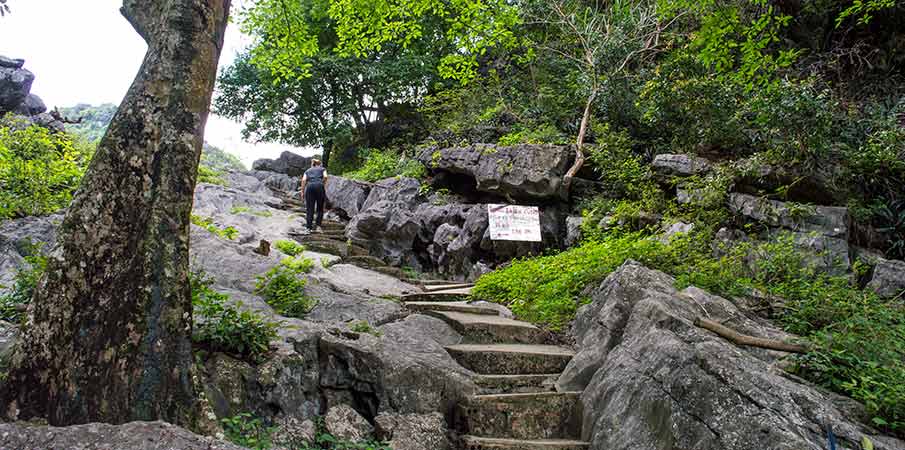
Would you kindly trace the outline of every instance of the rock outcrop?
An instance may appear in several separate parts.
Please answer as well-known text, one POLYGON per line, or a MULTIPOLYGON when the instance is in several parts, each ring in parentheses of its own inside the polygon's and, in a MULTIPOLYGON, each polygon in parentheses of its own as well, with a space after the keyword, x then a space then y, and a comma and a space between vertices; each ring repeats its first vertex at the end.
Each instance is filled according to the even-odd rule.
POLYGON ((118 449, 141 450, 243 450, 243 447, 209 437, 201 436, 165 422, 132 422, 121 425, 113 425, 97 423, 65 427, 55 427, 39 426, 26 423, 0 423, 0 448, 20 450, 53 450, 57 449, 76 450, 111 450, 118 449))
POLYGON ((750 319, 729 301, 694 288, 676 290, 673 278, 630 261, 606 278, 591 294, 593 302, 580 309, 573 329, 579 351, 556 384, 560 390, 585 390, 580 399, 584 406, 583 431, 593 450, 692 448, 701 450, 782 449, 825 449, 827 427, 832 427, 840 449, 860 449, 862 437, 870 437, 875 449, 896 450, 905 449, 905 444, 859 423, 857 407, 849 400, 828 394, 784 373, 778 360, 784 355, 773 351, 736 346, 692 323, 701 316, 730 325, 741 333, 775 339, 791 338, 770 325, 750 319))
POLYGON ((337 176, 331 175, 325 187, 328 207, 339 214, 342 218, 347 220, 355 216, 361 211, 364 204, 370 193, 371 189, 370 184, 337 176))
POLYGON ((905 261, 894 260, 878 259, 874 268, 872 277, 867 287, 873 290, 882 296, 889 297, 894 297, 905 292, 905 261))
POLYGON ((7 113, 12 113, 20 118, 25 126, 35 124, 59 132, 64 131, 64 125, 59 119, 46 112, 47 108, 41 98, 30 92, 35 76, 32 72, 24 68, 25 61, 21 59, 13 59, 0 55, 0 118, 7 113))
POLYGON ((671 175, 683 177, 700 174, 709 171, 712 166, 708 160, 691 155, 677 154, 660 154, 655 156, 651 166, 657 172, 666 175, 671 175))
POLYGON ((252 170, 280 173, 285 174, 291 177, 300 177, 307 169, 311 167, 311 163, 312 157, 305 157, 285 150, 277 159, 260 159, 253 162, 252 170))
POLYGON ((467 176, 474 180, 477 191, 515 199, 553 199, 559 196, 563 178, 570 166, 574 155, 574 150, 571 146, 536 145, 497 146, 489 144, 476 144, 468 147, 448 148, 444 149, 430 148, 423 151, 417 158, 433 172, 445 172, 467 176))

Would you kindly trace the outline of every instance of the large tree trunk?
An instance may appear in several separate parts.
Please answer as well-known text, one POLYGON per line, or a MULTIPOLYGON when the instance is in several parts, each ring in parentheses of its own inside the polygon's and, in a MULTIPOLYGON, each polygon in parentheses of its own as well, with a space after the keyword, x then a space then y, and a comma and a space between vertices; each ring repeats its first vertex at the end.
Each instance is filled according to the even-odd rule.
POLYGON ((57 246, 51 252, 47 275, 37 287, 23 333, 23 339, 2 393, 3 413, 10 419, 46 418, 52 425, 160 419, 191 426, 195 417, 195 397, 191 374, 191 301, 188 281, 189 218, 203 135, 231 0, 124 0, 122 12, 149 45, 141 70, 114 117, 62 225, 57 246))

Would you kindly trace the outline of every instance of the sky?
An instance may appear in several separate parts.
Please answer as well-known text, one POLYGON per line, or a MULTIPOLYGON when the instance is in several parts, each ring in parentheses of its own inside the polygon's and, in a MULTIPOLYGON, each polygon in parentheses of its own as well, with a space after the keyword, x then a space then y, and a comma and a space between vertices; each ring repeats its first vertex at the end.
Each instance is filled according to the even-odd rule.
MULTIPOLYGON (((97 104, 106 103, 119 104, 132 82, 140 66, 147 48, 144 42, 119 12, 123 0, 7 0, 13 13, 0 19, 0 55, 26 60, 25 67, 37 76, 30 92, 41 97, 49 108, 74 106, 79 103, 97 104)), ((255 159, 277 157, 284 149, 308 156, 316 151, 311 148, 296 149, 282 144, 245 142, 241 136, 241 124, 212 114, 208 120, 205 136, 207 142, 237 155, 249 168, 255 159)), ((230 64, 237 53, 247 46, 250 40, 231 23, 226 32, 226 40, 220 61, 221 69, 230 64)), ((234 10, 249 0, 233 0, 234 10)))

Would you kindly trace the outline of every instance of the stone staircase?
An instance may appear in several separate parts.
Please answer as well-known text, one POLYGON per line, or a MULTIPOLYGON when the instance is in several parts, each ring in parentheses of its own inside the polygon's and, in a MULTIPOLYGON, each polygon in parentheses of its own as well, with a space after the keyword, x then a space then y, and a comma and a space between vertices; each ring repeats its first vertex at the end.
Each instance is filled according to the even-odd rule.
POLYGON ((437 282, 424 284, 423 292, 403 297, 407 309, 442 319, 463 336, 463 343, 446 347, 447 352, 462 366, 476 373, 474 380, 479 389, 478 393, 457 405, 454 415, 454 424, 461 436, 458 448, 469 450, 580 450, 589 448, 589 444, 581 441, 581 415, 580 392, 555 392, 555 381, 574 355, 569 349, 549 344, 549 334, 531 324, 503 317, 491 306, 468 303, 471 285, 437 282))
MULTIPOLYGON (((463 336, 463 343, 446 347, 446 351, 461 365, 475 373, 474 381, 479 390, 476 394, 458 404, 454 412, 454 425, 460 435, 458 448, 465 450, 586 450, 590 444, 581 441, 581 415, 580 392, 556 392, 555 381, 575 354, 569 349, 550 344, 550 334, 529 323, 504 317, 493 306, 469 303, 472 284, 445 281, 409 279, 402 270, 368 254, 368 250, 348 242, 344 234, 345 224, 325 220, 322 225, 323 233, 291 234, 293 238, 311 250, 341 256, 342 262, 386 274, 422 287, 422 291, 404 296, 403 303, 410 310, 441 319, 463 336)), ((289 211, 304 214, 304 205, 289 202, 284 208, 289 211)))

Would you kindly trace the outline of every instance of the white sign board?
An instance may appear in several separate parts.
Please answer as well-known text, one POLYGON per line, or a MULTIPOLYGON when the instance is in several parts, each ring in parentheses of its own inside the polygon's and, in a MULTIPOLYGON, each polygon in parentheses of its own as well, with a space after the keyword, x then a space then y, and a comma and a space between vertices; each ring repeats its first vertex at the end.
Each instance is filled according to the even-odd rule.
POLYGON ((488 209, 490 233, 491 240, 521 241, 541 242, 540 214, 538 207, 511 205, 489 204, 488 209))

